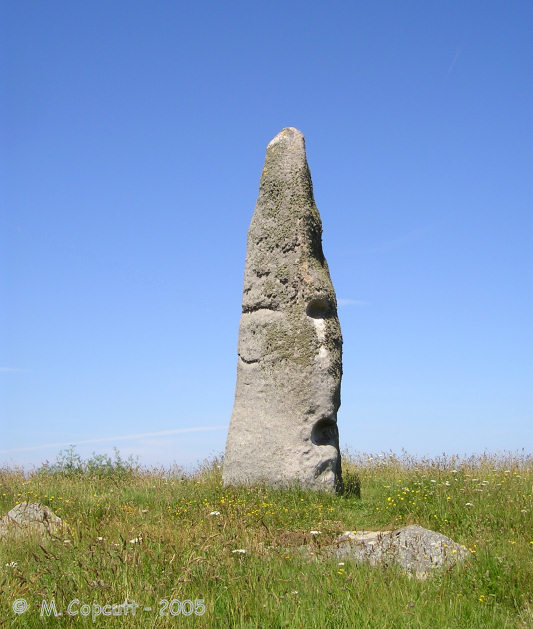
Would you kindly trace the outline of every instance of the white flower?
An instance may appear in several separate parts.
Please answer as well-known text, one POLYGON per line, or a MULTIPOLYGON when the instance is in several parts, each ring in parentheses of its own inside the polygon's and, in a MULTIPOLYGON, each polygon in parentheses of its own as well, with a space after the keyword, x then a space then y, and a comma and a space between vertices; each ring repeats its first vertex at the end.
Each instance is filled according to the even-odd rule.
POLYGON ((448 481, 446 481, 445 484, 445 486, 450 486, 450 482, 448 481))
POLYGON ((346 564, 344 562, 340 562, 339 561, 338 566, 343 566, 346 564))
POLYGON ((101 542, 102 541, 106 540, 105 539, 104 537, 97 537, 96 540, 101 542))
POLYGON ((473 503, 471 503, 469 502, 465 504, 465 506, 472 507, 474 506, 473 503))
POLYGON ((141 513, 147 513, 150 511, 147 509, 143 509, 142 508, 141 513))
POLYGON ((140 536, 135 538, 134 538, 129 541, 130 544, 134 544, 142 542, 142 537, 140 536))
POLYGON ((310 532, 311 535, 316 535, 314 536, 321 534, 321 532, 320 531, 312 530, 310 532))
POLYGON ((234 549, 236 550, 232 550, 232 554, 245 554, 246 552, 246 550, 242 549, 234 549))
POLYGON ((431 483, 435 483, 438 481, 431 479, 430 481, 431 483))
POLYGON ((13 562, 6 563, 5 566, 6 567, 15 567, 19 564, 17 562, 11 561, 13 562))
POLYGON ((209 513, 209 516, 220 516, 220 512, 218 511, 213 511, 209 513))

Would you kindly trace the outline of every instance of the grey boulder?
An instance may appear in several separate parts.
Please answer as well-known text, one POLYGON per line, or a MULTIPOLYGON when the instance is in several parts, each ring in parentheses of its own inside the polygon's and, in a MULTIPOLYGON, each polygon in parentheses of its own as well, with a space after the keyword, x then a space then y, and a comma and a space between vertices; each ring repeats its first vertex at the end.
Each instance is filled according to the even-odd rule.
POLYGON ((472 556, 468 549, 442 534, 429 530, 417 525, 410 525, 394 531, 371 531, 347 532, 339 537, 334 544, 323 549, 323 553, 327 556, 332 556, 340 560, 349 559, 374 565, 386 565, 397 564, 408 574, 419 579, 426 579, 436 568, 449 567, 472 556))
POLYGON ((48 507, 39 503, 22 502, 14 507, 4 516, 0 520, 0 539, 9 536, 14 536, 16 537, 27 534, 58 534, 62 529, 64 525, 61 519, 48 507))

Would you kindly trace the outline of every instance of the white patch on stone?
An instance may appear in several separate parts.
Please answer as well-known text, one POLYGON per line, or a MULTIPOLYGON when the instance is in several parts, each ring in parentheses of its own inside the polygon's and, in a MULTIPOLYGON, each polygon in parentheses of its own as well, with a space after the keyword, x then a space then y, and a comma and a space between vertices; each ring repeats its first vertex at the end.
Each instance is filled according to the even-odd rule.
POLYGON ((323 343, 325 339, 325 331, 326 323, 324 319, 314 318, 313 317, 313 321, 319 342, 323 343))
POLYGON ((317 357, 317 361, 326 366, 329 361, 329 352, 324 344, 325 340, 326 322, 324 319, 316 318, 312 318, 312 319, 320 345, 317 357))

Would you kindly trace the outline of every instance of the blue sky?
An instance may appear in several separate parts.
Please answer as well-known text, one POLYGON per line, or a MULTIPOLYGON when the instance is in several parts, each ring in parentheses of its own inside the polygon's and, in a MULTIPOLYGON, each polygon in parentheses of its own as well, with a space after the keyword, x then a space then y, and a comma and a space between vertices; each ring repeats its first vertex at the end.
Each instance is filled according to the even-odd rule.
POLYGON ((1 225, 0 463, 31 465, 54 459, 62 444, 77 443, 82 456, 118 447, 122 455, 137 454, 146 465, 189 464, 223 451, 234 395, 237 337, 247 230, 254 206, 267 142, 286 125, 303 131, 317 200, 324 227, 324 248, 337 294, 344 341, 344 372, 339 423, 341 445, 357 451, 408 451, 417 455, 532 449, 533 390, 532 203, 533 4, 526 2, 224 2, 128 2, 2 2, 1 109, 1 225))

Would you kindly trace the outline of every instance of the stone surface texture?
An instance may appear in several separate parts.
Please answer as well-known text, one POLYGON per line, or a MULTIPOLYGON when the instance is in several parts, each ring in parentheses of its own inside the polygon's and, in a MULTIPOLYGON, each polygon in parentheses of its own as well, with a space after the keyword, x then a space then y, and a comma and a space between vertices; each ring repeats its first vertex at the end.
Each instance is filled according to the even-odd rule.
POLYGON ((35 533, 40 534, 56 534, 60 532, 63 527, 63 521, 48 507, 39 503, 24 502, 17 505, 13 508, 4 516, 0 520, 0 538, 7 536, 16 536, 35 533))
POLYGON ((275 486, 298 484, 305 487, 330 491, 340 490, 342 486, 337 419, 340 397, 342 341, 335 294, 322 248, 322 223, 314 200, 312 183, 306 157, 304 136, 297 129, 290 127, 282 130, 268 145, 255 209, 248 234, 241 317, 239 331, 237 377, 234 406, 227 439, 223 472, 224 484, 246 484, 262 482, 275 486))
POLYGON ((417 525, 410 525, 394 531, 386 531, 374 532, 370 531, 348 532, 340 536, 333 545, 322 550, 326 556, 333 556, 340 560, 347 559, 352 559, 358 562, 365 562, 371 565, 389 565, 395 563, 399 565, 406 573, 419 579, 427 578, 436 568, 448 567, 471 556, 470 551, 464 546, 458 544, 451 539, 439 533, 429 530, 417 525))

